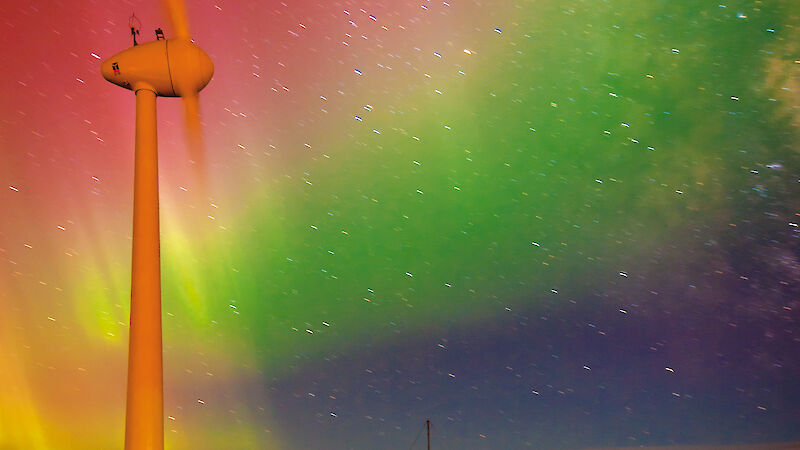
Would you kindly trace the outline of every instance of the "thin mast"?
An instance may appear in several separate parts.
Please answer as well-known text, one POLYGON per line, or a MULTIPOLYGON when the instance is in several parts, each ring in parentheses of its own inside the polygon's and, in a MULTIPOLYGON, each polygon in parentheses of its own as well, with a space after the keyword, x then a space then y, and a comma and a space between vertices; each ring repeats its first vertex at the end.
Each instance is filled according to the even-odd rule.
POLYGON ((430 450, 430 420, 428 419, 426 419, 427 437, 427 450, 430 450))

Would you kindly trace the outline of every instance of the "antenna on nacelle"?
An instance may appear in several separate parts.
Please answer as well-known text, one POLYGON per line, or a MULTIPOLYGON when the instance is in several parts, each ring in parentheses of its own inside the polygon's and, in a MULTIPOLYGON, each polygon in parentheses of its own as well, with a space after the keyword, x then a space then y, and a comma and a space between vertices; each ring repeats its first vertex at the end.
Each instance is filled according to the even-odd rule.
POLYGON ((133 45, 136 46, 138 45, 137 41, 137 37, 140 33, 141 23, 139 19, 133 13, 129 20, 129 24, 130 30, 133 40, 133 45))

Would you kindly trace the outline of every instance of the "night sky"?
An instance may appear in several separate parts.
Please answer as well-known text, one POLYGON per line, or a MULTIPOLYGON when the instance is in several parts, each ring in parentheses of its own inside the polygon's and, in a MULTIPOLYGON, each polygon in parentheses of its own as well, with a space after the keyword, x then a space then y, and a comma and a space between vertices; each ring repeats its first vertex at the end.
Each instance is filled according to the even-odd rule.
MULTIPOLYGON (((187 1, 193 38, 214 60, 215 76, 201 94, 208 197, 189 161, 181 101, 159 98, 159 131, 165 382, 166 447, 172 449, 424 449, 424 419, 432 420, 433 449, 569 448, 685 444, 738 444, 800 441, 800 21, 797 0, 711 2, 694 0, 348 1, 187 1)), ((157 27, 172 35, 159 1, 37 1, 0 3, 0 449, 110 449, 123 447, 129 302, 133 164, 134 95, 102 79, 100 62, 131 45, 127 19, 134 12, 142 24, 140 41, 152 40, 157 27)))

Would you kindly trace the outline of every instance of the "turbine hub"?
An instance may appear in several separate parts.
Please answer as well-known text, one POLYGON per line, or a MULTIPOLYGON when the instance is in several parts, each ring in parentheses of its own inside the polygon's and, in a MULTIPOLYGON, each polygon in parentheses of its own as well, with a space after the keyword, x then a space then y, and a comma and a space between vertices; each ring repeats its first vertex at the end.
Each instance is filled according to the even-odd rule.
POLYGON ((209 56, 198 46, 186 39, 175 38, 158 40, 137 45, 116 54, 101 64, 101 72, 105 79, 124 88, 132 90, 146 89, 154 91, 158 96, 173 97, 194 95, 208 84, 214 72, 213 64, 209 56))

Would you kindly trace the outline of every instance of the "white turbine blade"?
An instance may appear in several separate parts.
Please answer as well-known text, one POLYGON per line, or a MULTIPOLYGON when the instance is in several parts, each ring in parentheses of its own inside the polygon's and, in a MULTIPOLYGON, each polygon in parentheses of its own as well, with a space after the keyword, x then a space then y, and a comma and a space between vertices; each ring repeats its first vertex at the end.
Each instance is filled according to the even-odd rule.
POLYGON ((191 39, 190 34, 188 20, 185 5, 183 0, 165 0, 164 6, 165 4, 175 37, 182 38, 189 40, 191 39))
POLYGON ((197 190, 205 202, 209 194, 208 189, 208 170, 206 166, 206 161, 205 148, 200 121, 199 100, 199 96, 196 92, 195 94, 187 95, 182 97, 184 104, 187 145, 188 147, 189 159, 192 164, 197 184, 197 190))

